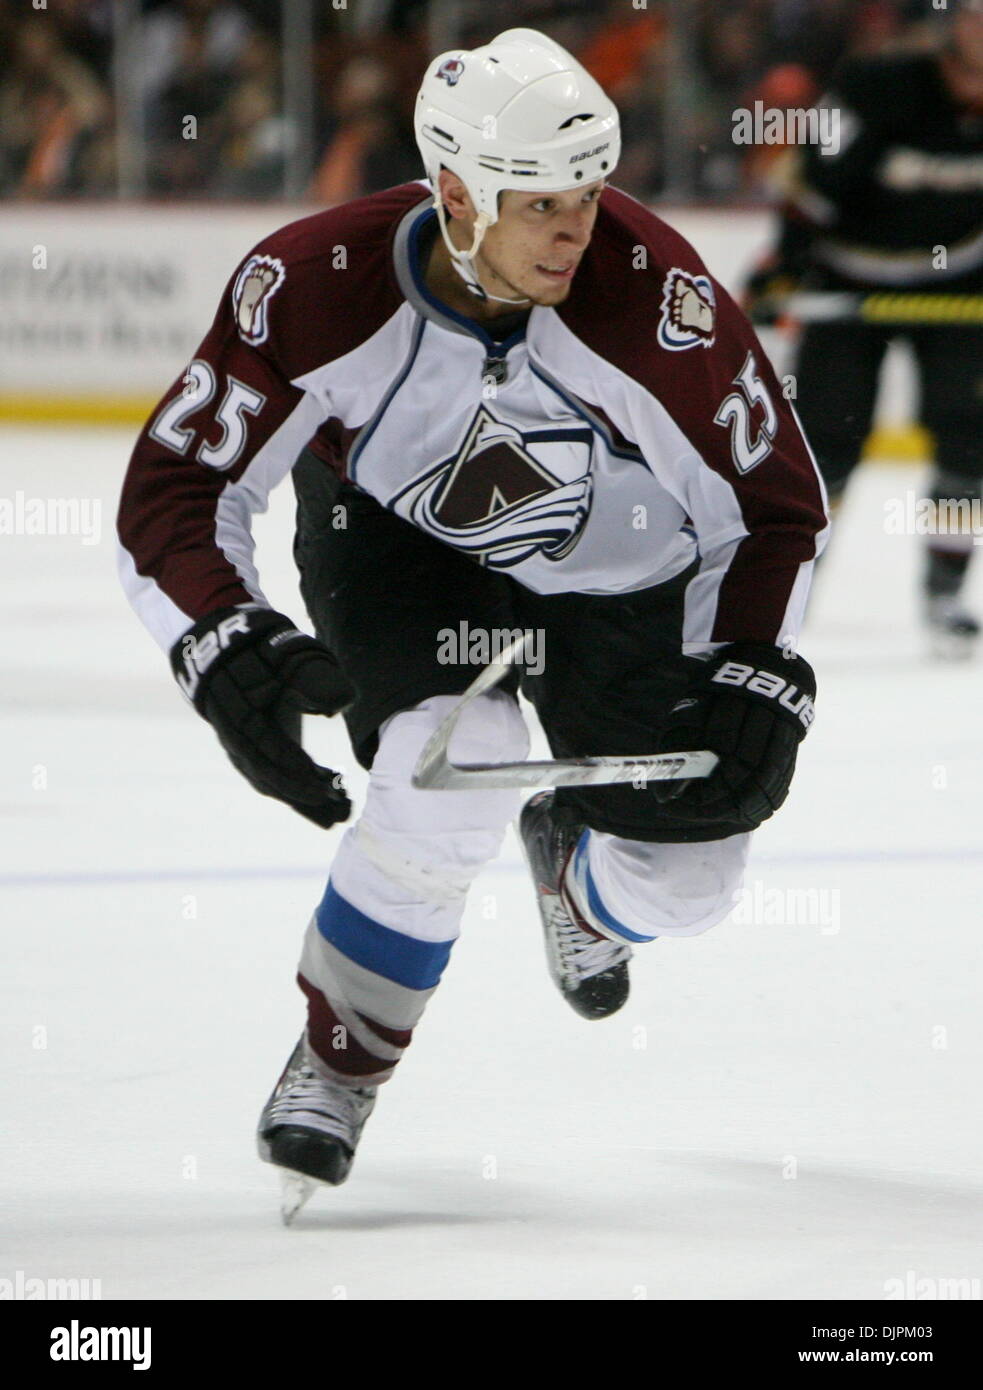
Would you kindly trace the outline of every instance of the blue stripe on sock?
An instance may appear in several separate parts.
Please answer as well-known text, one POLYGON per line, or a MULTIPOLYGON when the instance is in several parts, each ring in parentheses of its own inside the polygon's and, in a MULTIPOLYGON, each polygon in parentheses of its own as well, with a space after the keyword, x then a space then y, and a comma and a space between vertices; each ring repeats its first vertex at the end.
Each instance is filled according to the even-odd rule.
MULTIPOLYGON (((607 928, 626 940, 639 943, 646 943, 658 938, 637 934, 629 929, 608 911, 601 899, 587 862, 584 867, 588 906, 592 915, 607 928)), ((586 832, 577 849, 577 859, 586 854, 587 835, 586 832)))
POLYGON ((323 899, 315 914, 319 933, 353 962, 378 975, 412 989, 429 989, 437 984, 448 961, 454 941, 436 942, 419 941, 382 925, 363 913, 340 895, 329 880, 323 899))

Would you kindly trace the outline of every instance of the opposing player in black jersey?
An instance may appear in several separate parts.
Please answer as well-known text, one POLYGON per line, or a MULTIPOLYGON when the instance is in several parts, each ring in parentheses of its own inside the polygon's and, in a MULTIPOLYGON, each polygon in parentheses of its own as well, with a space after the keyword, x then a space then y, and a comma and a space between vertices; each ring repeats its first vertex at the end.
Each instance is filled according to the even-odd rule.
POLYGON ((841 498, 870 427, 882 361, 891 339, 899 335, 910 341, 921 382, 921 419, 934 439, 934 472, 927 494, 937 505, 938 534, 928 534, 922 581, 925 619, 940 655, 971 652, 981 629, 960 596, 973 550, 972 520, 980 508, 983 467, 983 328, 960 318, 962 297, 983 293, 983 0, 951 0, 941 41, 935 50, 844 61, 823 103, 840 113, 838 147, 805 146, 799 151, 777 251, 752 278, 747 302, 754 317, 788 289, 912 294, 909 322, 879 323, 846 318, 806 323, 794 367, 799 415, 814 448, 834 507, 841 498), (920 297, 931 293, 933 321, 918 322, 920 297), (960 519, 958 534, 946 531, 946 517, 960 519), (933 298, 952 295, 951 312, 933 298))

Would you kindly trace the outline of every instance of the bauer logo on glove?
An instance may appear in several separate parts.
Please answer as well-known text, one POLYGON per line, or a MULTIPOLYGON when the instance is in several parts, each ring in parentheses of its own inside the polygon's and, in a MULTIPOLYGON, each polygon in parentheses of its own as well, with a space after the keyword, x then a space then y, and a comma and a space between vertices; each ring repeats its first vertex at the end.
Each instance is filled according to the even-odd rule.
POLYGON ((750 693, 760 694, 771 699, 777 698, 779 705, 798 717, 804 728, 808 729, 815 717, 814 703, 810 695, 793 683, 786 681, 776 673, 733 661, 727 661, 717 669, 711 678, 714 683, 743 687, 750 693))
POLYGON ((220 652, 230 646, 235 633, 249 634, 249 621, 244 613, 237 613, 219 621, 213 630, 204 632, 199 637, 187 633, 179 645, 179 652, 184 664, 184 670, 176 669, 177 683, 188 700, 193 703, 202 676, 220 652))
POLYGON ((314 763, 301 746, 301 714, 333 715, 347 707, 356 693, 329 648, 301 631, 284 615, 257 604, 215 611, 201 618, 171 649, 174 676, 186 697, 213 727, 231 762, 260 793, 280 800, 325 829, 349 817, 351 806, 337 773, 314 763))
POLYGON ((701 783, 691 779, 653 783, 652 791, 659 802, 672 804, 672 815, 677 819, 738 832, 755 828, 776 811, 786 798, 794 770, 798 746, 814 720, 815 677, 807 661, 768 643, 741 642, 725 646, 706 662, 697 660, 691 686, 670 712, 658 740, 658 751, 664 753, 706 748, 719 755, 718 767, 701 783))

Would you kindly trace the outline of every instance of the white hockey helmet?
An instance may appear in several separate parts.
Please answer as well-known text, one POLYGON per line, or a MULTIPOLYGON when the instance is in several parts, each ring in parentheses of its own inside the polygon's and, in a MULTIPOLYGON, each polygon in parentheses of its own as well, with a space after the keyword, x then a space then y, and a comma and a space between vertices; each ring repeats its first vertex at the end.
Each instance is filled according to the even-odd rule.
POLYGON ((547 36, 531 29, 517 28, 504 31, 482 48, 445 52, 430 63, 417 98, 414 123, 417 143, 434 193, 441 230, 455 266, 475 294, 485 296, 472 263, 486 228, 498 220, 498 194, 507 189, 548 193, 590 184, 611 174, 620 156, 619 116, 615 106, 585 69, 565 50, 547 36), (450 240, 439 194, 439 170, 442 164, 462 180, 477 210, 473 244, 467 254, 458 250, 450 240))

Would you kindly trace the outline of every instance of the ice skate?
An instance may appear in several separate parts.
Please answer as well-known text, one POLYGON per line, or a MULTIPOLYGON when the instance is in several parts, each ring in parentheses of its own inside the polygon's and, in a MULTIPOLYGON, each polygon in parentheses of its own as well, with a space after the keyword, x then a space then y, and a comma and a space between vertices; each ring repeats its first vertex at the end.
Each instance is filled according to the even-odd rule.
POLYGON ((972 657, 978 648, 980 633, 980 623, 965 609, 958 595, 928 595, 924 603, 924 620, 928 632, 931 652, 935 657, 945 660, 963 660, 972 657))
POLYGON ((628 962, 632 949, 597 932, 587 924, 561 887, 562 878, 583 829, 579 826, 566 827, 554 821, 552 814, 553 793, 543 791, 526 802, 519 819, 519 834, 537 891, 550 974, 565 999, 578 1014, 589 1019, 607 1018, 623 1006, 629 994, 628 962))
POLYGON ((364 1123, 374 1107, 377 1088, 352 1088, 326 1080, 314 1069, 308 1057, 305 1036, 301 1037, 263 1110, 258 1124, 257 1141, 259 1157, 283 1170, 283 1191, 281 1212, 285 1225, 290 1223, 318 1185, 338 1186, 347 1178, 364 1123))

